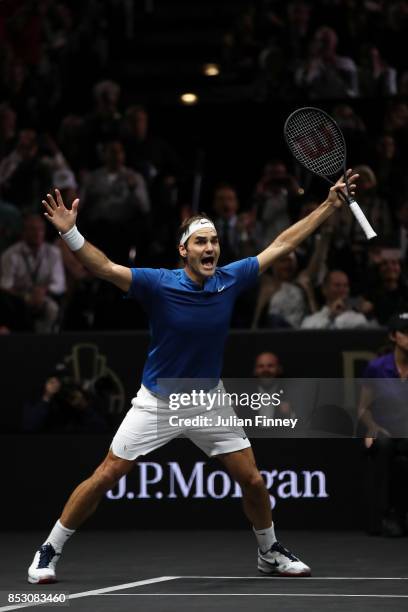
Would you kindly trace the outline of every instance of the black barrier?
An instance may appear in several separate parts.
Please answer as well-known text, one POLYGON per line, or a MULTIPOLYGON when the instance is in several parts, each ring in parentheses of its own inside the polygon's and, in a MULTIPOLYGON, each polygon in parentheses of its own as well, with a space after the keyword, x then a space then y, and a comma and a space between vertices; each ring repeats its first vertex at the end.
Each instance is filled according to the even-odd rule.
MULTIPOLYGON (((21 431, 21 420, 22 408, 25 402, 40 397, 45 379, 53 372, 58 364, 64 364, 68 375, 78 382, 91 386, 103 377, 109 381, 111 391, 109 408, 115 421, 119 421, 128 408, 130 400, 135 394, 139 386, 149 341, 147 333, 142 332, 91 333, 50 335, 20 335, 0 336, 1 408, 0 415, 0 431, 4 433, 15 433, 21 431)), ((387 341, 386 334, 383 330, 355 331, 283 331, 233 332, 229 335, 225 352, 223 375, 228 378, 251 377, 254 359, 259 352, 269 350, 277 353, 281 359, 286 377, 299 378, 336 378, 361 376, 363 367, 387 341)))
MULTIPOLYGON (((1 450, 3 466, 13 465, 12 469, 4 469, 2 481, 2 519, 9 529, 48 529, 60 512, 70 491, 100 463, 110 445, 111 435, 11 435, 20 432, 22 408, 26 401, 40 396, 45 379, 62 363, 72 379, 91 386, 103 376, 110 381, 111 409, 118 421, 122 418, 138 388, 148 345, 148 334, 134 333, 66 334, 55 336, 12 335, 0 337, 0 360, 2 409, 0 413, 1 432, 1 450)), ((240 491, 215 459, 210 461, 187 440, 175 440, 165 447, 145 457, 127 477, 105 498, 98 511, 87 523, 88 528, 245 528, 247 522, 241 510, 240 491)), ((353 439, 256 439, 253 443, 259 467, 266 481, 277 524, 282 528, 315 529, 346 529, 362 527, 365 514, 363 478, 364 453, 361 440, 353 439)), ((255 356, 260 352, 268 350, 279 354, 286 377, 335 378, 361 376, 365 364, 387 340, 385 331, 378 330, 341 332, 231 332, 226 345, 223 376, 233 378, 251 376, 255 356)))
MULTIPOLYGON (((174 528, 197 529, 225 529, 248 528, 248 523, 242 511, 240 490, 216 459, 209 460, 187 440, 175 440, 163 448, 141 459, 132 472, 121 480, 116 488, 108 493, 95 514, 87 523, 85 528, 126 529, 170 529, 174 528)), ((348 529, 361 528, 363 523, 363 450, 361 441, 349 439, 319 440, 254 440, 253 445, 258 464, 268 489, 276 523, 281 529, 348 529)), ((12 465, 13 469, 4 468, 2 479, 2 522, 9 529, 49 529, 59 515, 68 495, 76 485, 90 474, 104 457, 110 442, 105 436, 1 436, 2 466, 12 465)))

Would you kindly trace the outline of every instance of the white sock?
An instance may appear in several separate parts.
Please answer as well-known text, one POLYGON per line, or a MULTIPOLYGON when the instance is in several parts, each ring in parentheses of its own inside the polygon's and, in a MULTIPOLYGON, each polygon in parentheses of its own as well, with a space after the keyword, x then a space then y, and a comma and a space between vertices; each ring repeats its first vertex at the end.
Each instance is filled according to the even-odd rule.
POLYGON ((57 553, 61 553, 63 547, 65 543, 71 536, 75 531, 67 528, 63 526, 58 519, 46 540, 45 540, 44 544, 51 543, 51 544, 57 553))
POLYGON ((253 528, 256 537, 258 542, 258 546, 261 552, 264 553, 268 552, 272 546, 277 540, 274 529, 274 524, 272 521, 271 527, 257 530, 258 529, 253 528))

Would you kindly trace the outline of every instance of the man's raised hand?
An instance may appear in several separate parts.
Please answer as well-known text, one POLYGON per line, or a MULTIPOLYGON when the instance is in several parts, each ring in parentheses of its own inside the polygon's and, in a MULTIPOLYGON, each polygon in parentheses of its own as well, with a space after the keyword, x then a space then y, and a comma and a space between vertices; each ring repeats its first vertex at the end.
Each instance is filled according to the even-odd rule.
MULTIPOLYGON (((328 202, 338 208, 342 206, 344 202, 339 194, 341 191, 345 196, 346 188, 345 177, 342 177, 330 188, 328 198, 328 202)), ((348 169, 346 173, 346 179, 348 182, 351 196, 355 195, 356 184, 355 183, 359 176, 359 174, 353 174, 353 170, 348 169)))
POLYGON ((43 200, 42 202, 46 210, 44 214, 46 218, 50 221, 61 234, 68 232, 76 223, 77 212, 78 212, 79 199, 75 199, 72 204, 71 209, 66 209, 59 190, 55 188, 55 199, 51 194, 47 194, 47 200, 49 201, 43 200))

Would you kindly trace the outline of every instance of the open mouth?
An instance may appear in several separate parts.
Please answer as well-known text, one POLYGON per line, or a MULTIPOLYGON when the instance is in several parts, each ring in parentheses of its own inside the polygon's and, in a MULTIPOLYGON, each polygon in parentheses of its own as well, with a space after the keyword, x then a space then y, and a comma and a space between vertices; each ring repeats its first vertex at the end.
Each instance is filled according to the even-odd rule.
POLYGON ((215 260, 214 256, 207 256, 202 258, 201 263, 205 269, 212 269, 214 265, 215 260))

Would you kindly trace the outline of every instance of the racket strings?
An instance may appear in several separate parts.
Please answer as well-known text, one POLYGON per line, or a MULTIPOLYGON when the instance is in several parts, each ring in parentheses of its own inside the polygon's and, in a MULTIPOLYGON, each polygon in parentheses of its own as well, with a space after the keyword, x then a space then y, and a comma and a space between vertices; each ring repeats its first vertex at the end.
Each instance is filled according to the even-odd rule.
POLYGON ((288 120, 285 129, 286 139, 290 149, 297 160, 314 173, 323 176, 332 176, 338 174, 343 168, 346 152, 344 139, 336 124, 325 114, 313 109, 307 109, 294 112, 288 120))

